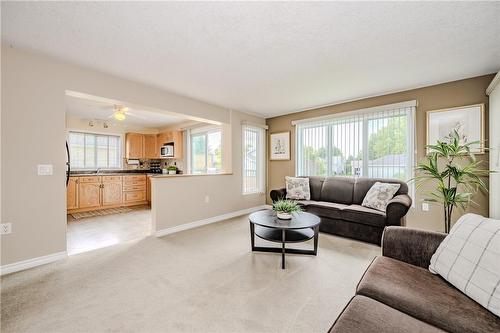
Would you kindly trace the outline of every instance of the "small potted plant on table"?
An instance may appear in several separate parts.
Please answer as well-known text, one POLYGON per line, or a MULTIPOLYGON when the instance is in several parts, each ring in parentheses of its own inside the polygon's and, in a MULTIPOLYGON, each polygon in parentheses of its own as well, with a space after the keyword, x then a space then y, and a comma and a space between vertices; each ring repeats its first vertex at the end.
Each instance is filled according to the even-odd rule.
POLYGON ((288 220, 292 218, 292 214, 296 212, 301 212, 302 210, 298 203, 294 201, 285 199, 281 199, 274 202, 273 205, 272 209, 276 212, 279 219, 288 220))

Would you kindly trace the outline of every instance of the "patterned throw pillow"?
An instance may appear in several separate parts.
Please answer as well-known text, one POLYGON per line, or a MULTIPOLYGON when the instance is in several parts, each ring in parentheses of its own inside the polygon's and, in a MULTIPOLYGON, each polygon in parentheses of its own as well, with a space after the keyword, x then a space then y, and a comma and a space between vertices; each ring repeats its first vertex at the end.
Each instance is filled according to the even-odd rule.
POLYGON ((431 258, 429 269, 432 273, 440 275, 451 284, 494 314, 500 317, 500 220, 489 219, 475 214, 466 214, 457 221, 431 258))
POLYGON ((389 201, 393 198, 395 194, 399 189, 401 185, 399 184, 395 184, 376 182, 370 189, 365 196, 361 206, 363 206, 385 212, 389 201))
POLYGON ((286 199, 299 200, 310 200, 310 195, 309 178, 301 178, 291 177, 285 176, 286 184, 286 199))

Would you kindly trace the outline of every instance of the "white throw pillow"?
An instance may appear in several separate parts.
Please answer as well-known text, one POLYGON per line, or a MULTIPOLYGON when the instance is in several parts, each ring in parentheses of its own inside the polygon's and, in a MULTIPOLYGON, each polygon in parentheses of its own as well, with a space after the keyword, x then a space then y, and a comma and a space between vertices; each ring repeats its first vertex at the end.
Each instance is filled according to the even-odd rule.
POLYGON ((431 258, 429 269, 432 273, 441 275, 446 280, 471 298, 496 315, 500 317, 500 220, 489 219, 475 214, 466 214, 457 221, 431 258))
POLYGON ((376 182, 370 189, 365 196, 361 206, 363 206, 385 212, 389 201, 393 198, 395 194, 399 189, 401 185, 397 184, 386 183, 376 182))
POLYGON ((285 176, 286 184, 286 199, 301 200, 310 200, 310 195, 309 178, 301 178, 285 176))

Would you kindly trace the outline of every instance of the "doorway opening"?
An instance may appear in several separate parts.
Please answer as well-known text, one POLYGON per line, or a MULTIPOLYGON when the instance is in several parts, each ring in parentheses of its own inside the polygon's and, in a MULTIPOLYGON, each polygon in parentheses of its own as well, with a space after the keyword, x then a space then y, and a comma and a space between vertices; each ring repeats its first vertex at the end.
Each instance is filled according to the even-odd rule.
POLYGON ((152 178, 168 171, 175 174, 184 172, 185 159, 184 148, 184 127, 199 123, 187 117, 114 100, 67 91, 65 99, 66 107, 67 181, 67 249, 69 256, 121 243, 146 237, 152 234, 151 215, 152 192, 151 187, 152 178))

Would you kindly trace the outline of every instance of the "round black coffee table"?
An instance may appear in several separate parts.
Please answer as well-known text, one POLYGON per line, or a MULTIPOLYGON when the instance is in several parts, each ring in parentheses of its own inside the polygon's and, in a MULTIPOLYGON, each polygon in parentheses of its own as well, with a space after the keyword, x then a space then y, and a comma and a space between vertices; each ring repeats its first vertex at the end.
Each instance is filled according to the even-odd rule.
POLYGON ((294 213, 291 220, 282 220, 277 218, 275 212, 271 210, 263 210, 250 214, 249 218, 250 224, 251 243, 252 251, 271 252, 277 252, 282 254, 282 269, 285 269, 285 253, 316 255, 317 253, 320 218, 312 214, 304 212, 294 213), (308 250, 288 248, 284 247, 286 243, 291 243, 304 242, 314 238, 314 250, 308 250), (283 244, 281 248, 255 246, 255 235, 266 240, 283 244))

